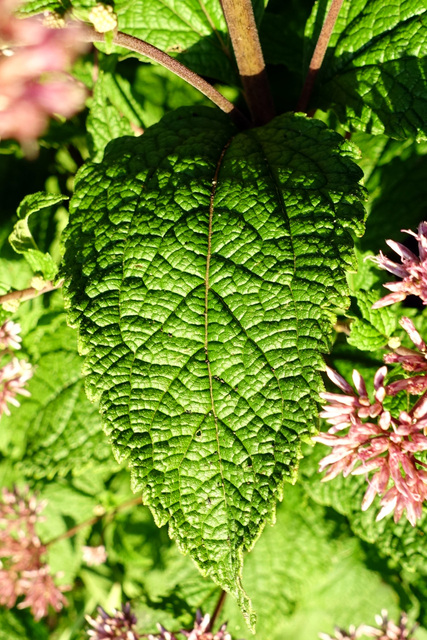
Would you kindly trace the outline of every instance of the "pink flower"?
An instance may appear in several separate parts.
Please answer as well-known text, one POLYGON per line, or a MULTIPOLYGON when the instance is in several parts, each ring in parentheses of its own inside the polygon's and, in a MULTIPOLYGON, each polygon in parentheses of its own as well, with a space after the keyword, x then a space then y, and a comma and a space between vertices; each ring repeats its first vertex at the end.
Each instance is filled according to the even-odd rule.
MULTIPOLYGON (((226 629, 227 625, 223 623, 216 633, 211 632, 211 619, 209 614, 202 615, 201 611, 197 610, 193 629, 189 631, 185 630, 179 632, 189 640, 231 640, 231 636, 226 629)), ((148 634, 148 640, 177 640, 174 634, 166 630, 163 626, 158 624, 157 626, 160 633, 156 635, 148 634)))
POLYGON ((393 511, 395 523, 400 519, 405 510, 408 521, 414 526, 422 514, 422 505, 427 496, 427 473, 424 469, 425 465, 415 457, 415 454, 427 450, 427 438, 424 434, 427 424, 427 394, 423 395, 409 412, 402 411, 397 419, 392 417, 389 411, 384 410, 382 403, 388 388, 383 386, 386 368, 382 367, 377 371, 374 382, 376 402, 371 405, 367 399, 364 412, 360 399, 367 398, 365 383, 360 375, 354 375, 360 394, 359 398, 341 376, 332 370, 328 370, 328 376, 348 394, 344 396, 337 394, 321 393, 321 397, 329 401, 321 414, 332 426, 327 433, 320 434, 312 439, 333 448, 332 452, 320 461, 319 471, 328 471, 322 481, 328 481, 342 472, 344 476, 365 474, 369 485, 362 502, 362 510, 366 510, 372 503, 376 495, 381 496, 381 509, 377 517, 378 521, 393 511), (337 434, 338 429, 343 430, 349 428, 347 433, 337 434), (377 422, 363 420, 374 417, 377 422))
POLYGON ((53 576, 50 573, 50 569, 48 565, 44 565, 36 569, 23 571, 18 582, 18 587, 21 593, 25 595, 25 599, 16 606, 20 609, 30 608, 34 616, 35 620, 39 620, 47 615, 50 607, 59 612, 63 607, 67 605, 67 601, 62 592, 70 589, 66 586, 56 586, 53 576))
POLYGON ((20 349, 21 347, 22 338, 18 335, 21 331, 21 326, 11 320, 7 320, 0 328, 0 349, 20 349))
POLYGON ((89 566, 94 566, 102 564, 106 561, 107 557, 105 546, 101 545, 96 547, 88 546, 82 546, 83 557, 83 561, 89 566))
POLYGON ((386 283, 384 286, 392 292, 374 304, 371 308, 375 309, 402 301, 409 295, 415 295, 421 298, 424 305, 427 304, 427 222, 421 222, 418 228, 418 235, 410 230, 403 230, 401 231, 414 236, 418 242, 418 258, 415 254, 400 243, 390 240, 385 241, 389 247, 399 255, 401 259, 401 264, 395 263, 380 252, 379 256, 369 258, 373 261, 381 268, 388 271, 402 279, 401 282, 394 282, 386 283))
POLYGON ((0 39, 3 45, 3 55, 0 59, 0 138, 14 137, 25 145, 33 141, 45 130, 49 117, 55 114, 70 117, 83 106, 86 95, 85 89, 66 73, 74 60, 87 47, 78 39, 78 29, 48 29, 36 18, 17 19, 12 15, 17 3, 8 0, 0 0, 0 39))
POLYGON ((107 614, 102 607, 98 607, 98 615, 95 619, 86 615, 86 619, 92 627, 87 633, 89 637, 95 640, 107 640, 111 639, 134 640, 139 640, 140 637, 134 628, 137 622, 137 618, 131 611, 129 603, 123 606, 121 611, 115 610, 112 615, 107 614))
POLYGON ((68 587, 56 586, 48 566, 43 559, 47 550, 37 535, 35 528, 36 522, 41 520, 40 514, 47 503, 37 501, 36 497, 28 493, 28 486, 23 491, 3 489, 3 501, 0 505, 0 604, 10 608, 14 606, 18 598, 25 597, 18 605, 18 609, 30 607, 33 614, 37 620, 47 615, 50 606, 58 611, 67 603, 63 593, 68 587))
POLYGON ((408 619, 406 613, 401 613, 398 625, 388 619, 388 614, 386 610, 382 610, 380 615, 375 616, 375 620, 379 626, 375 627, 367 625, 360 625, 359 627, 351 626, 348 631, 335 627, 335 635, 333 636, 320 632, 319 637, 323 640, 354 640, 361 636, 365 636, 377 638, 381 640, 409 640, 417 626, 410 628, 407 627, 408 619))
POLYGON ((7 402, 19 408, 20 404, 16 397, 17 393, 24 396, 30 396, 30 392, 24 387, 33 374, 31 365, 27 361, 14 358, 0 370, 0 418, 3 413, 10 416, 10 410, 7 405, 7 402))
POLYGON ((382 412, 382 402, 386 394, 383 384, 384 378, 387 371, 386 367, 379 368, 374 378, 375 394, 375 401, 371 403, 368 396, 365 383, 361 375, 355 369, 353 372, 353 381, 356 388, 356 393, 344 378, 331 368, 326 367, 326 372, 331 381, 343 391, 346 395, 323 392, 319 394, 321 398, 325 400, 329 403, 323 407, 323 412, 320 413, 320 417, 324 418, 332 427, 328 433, 334 433, 350 425, 353 417, 357 416, 361 418, 376 417, 382 412))

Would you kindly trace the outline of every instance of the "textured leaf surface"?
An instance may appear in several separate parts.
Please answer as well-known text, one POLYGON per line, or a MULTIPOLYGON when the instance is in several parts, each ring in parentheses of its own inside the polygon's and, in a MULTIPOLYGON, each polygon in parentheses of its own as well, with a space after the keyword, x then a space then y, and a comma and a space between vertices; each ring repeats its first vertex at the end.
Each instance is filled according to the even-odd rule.
MULTIPOLYGON (((375 134, 385 134, 397 138, 427 136, 427 10, 424 3, 414 0, 397 0, 385 3, 381 0, 353 0, 343 4, 330 41, 319 79, 321 88, 315 105, 326 109, 332 106, 342 122, 351 128, 375 134)), ((319 0, 315 7, 306 32, 310 39, 310 54, 313 49, 330 1, 319 0)))
MULTIPOLYGON (((426 205, 427 197, 427 182, 425 178, 427 171, 427 142, 417 143, 410 140, 403 142, 381 138, 383 145, 380 154, 368 175, 365 184, 369 194, 369 199, 367 205, 369 215, 366 228, 366 233, 361 240, 361 244, 364 249, 369 249, 377 254, 380 249, 386 252, 391 251, 385 243, 386 239, 392 239, 404 243, 408 241, 408 234, 400 233, 402 228, 416 230, 419 223, 427 217, 426 205)), ((365 156, 365 145, 358 139, 353 140, 362 150, 365 156)))
POLYGON ((64 314, 49 313, 40 318, 37 329, 24 338, 24 346, 29 347, 29 359, 34 368, 34 376, 27 385, 32 397, 20 399, 21 405, 20 410, 13 410, 11 417, 3 416, 1 449, 5 452, 15 450, 14 457, 23 458, 19 466, 25 475, 37 478, 65 475, 71 470, 75 475, 88 471, 89 467, 97 467, 101 464, 109 465, 113 471, 116 467, 96 407, 86 398, 81 372, 82 360, 77 351, 75 332, 66 326, 64 314))
POLYGON ((132 108, 122 91, 120 91, 119 82, 112 74, 101 71, 96 82, 90 107, 90 111, 87 120, 87 130, 90 137, 92 156, 93 161, 98 161, 102 159, 105 147, 112 139, 127 135, 134 135, 131 123, 141 125, 138 115, 132 108), (123 101, 126 106, 126 117, 123 113, 123 101), (118 95, 121 99, 117 106, 117 100, 113 99, 118 95))
POLYGON ((294 480, 301 439, 315 432, 317 392, 321 387, 322 352, 327 351, 332 307, 345 305, 346 286, 343 269, 352 263, 352 243, 347 227, 361 231, 360 170, 350 161, 351 151, 342 138, 317 121, 290 115, 280 117, 264 128, 237 134, 226 117, 212 109, 181 109, 147 131, 140 139, 121 139, 109 145, 103 164, 85 166, 79 176, 72 208, 63 272, 72 323, 80 326, 80 349, 88 355, 85 366, 89 396, 98 399, 118 457, 130 456, 135 489, 142 489, 144 503, 150 505, 159 525, 169 521, 170 532, 184 551, 189 551, 201 569, 240 599, 241 605, 248 610, 240 584, 242 550, 251 547, 281 494, 283 479, 294 480))

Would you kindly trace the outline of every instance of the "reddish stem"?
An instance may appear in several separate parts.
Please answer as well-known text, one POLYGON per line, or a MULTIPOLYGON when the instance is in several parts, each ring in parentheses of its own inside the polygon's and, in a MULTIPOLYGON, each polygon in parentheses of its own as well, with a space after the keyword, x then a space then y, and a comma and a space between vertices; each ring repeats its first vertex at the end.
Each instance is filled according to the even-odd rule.
POLYGON ((224 604, 227 593, 226 591, 222 590, 220 596, 216 605, 213 613, 210 620, 209 627, 210 631, 213 627, 219 614, 220 614, 224 604))
POLYGON ((266 124, 274 117, 275 112, 267 76, 257 28, 255 21, 251 0, 220 0, 226 21, 244 90, 245 96, 254 124, 259 125, 266 124))
MULTIPOLYGON (((114 44, 143 55, 165 67, 197 89, 207 97, 223 111, 229 115, 238 126, 247 127, 249 123, 244 115, 228 100, 210 84, 197 74, 178 61, 156 47, 138 38, 118 31, 114 36, 113 41, 114 44)), ((85 25, 83 33, 83 38, 89 42, 105 42, 104 34, 96 32, 92 27, 85 25)))
POLYGON ((305 81, 296 109, 296 111, 306 112, 317 75, 322 65, 325 54, 338 16, 344 0, 333 0, 330 9, 326 17, 310 62, 309 69, 305 81))

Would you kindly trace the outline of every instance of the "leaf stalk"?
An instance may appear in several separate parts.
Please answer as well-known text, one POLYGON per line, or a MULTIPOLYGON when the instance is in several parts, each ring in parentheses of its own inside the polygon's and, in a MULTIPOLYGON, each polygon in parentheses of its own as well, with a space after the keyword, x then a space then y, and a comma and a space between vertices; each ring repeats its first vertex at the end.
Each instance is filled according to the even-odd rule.
MULTIPOLYGON (((237 126, 245 129, 249 124, 248 120, 234 104, 228 100, 207 81, 174 58, 152 45, 140 39, 119 31, 114 34, 113 40, 113 44, 120 46, 140 54, 156 62, 187 82, 202 93, 224 112, 230 116, 237 126)), ((91 27, 85 25, 81 35, 87 42, 105 42, 104 34, 98 32, 91 27)))
POLYGON ((260 125, 268 123, 276 115, 267 75, 251 0, 221 0, 222 9, 226 20, 236 60, 244 90, 245 96, 254 125, 260 125))
POLYGON ((23 302, 34 298, 44 294, 51 291, 55 290, 61 287, 63 283, 62 279, 59 283, 55 284, 51 281, 47 281, 45 286, 41 289, 37 289, 33 287, 30 287, 23 290, 16 290, 0 296, 0 305, 4 303, 12 301, 23 302))
POLYGON ((344 0, 333 0, 323 25, 312 56, 307 74, 303 88, 297 104, 296 111, 307 112, 307 108, 314 86, 317 75, 322 65, 331 36, 337 19, 344 0))

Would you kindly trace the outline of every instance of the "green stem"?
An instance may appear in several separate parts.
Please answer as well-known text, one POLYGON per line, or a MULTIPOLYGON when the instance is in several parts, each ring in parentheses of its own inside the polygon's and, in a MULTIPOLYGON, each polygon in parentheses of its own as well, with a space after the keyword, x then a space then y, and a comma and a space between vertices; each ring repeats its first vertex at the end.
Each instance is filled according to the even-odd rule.
POLYGON ((265 65, 254 16, 251 0, 221 0, 222 9, 226 20, 236 60, 244 90, 245 96, 254 124, 259 125, 265 124, 271 120, 275 114, 274 106, 266 72, 265 65))
POLYGON ((91 518, 87 520, 76 525, 62 534, 56 537, 45 543, 44 542, 45 546, 49 546, 61 540, 66 539, 73 537, 77 532, 83 528, 87 527, 92 526, 96 523, 103 518, 109 520, 119 511, 128 507, 134 506, 138 504, 142 504, 142 498, 138 497, 120 504, 111 511, 91 518))
POLYGON ((296 109, 298 111, 307 112, 307 108, 312 92, 317 75, 322 65, 325 54, 339 13, 344 0, 333 0, 329 11, 326 17, 311 59, 308 72, 305 81, 296 109))
POLYGON ((51 281, 47 281, 45 285, 42 289, 37 289, 33 287, 28 288, 23 290, 16 290, 0 296, 0 305, 6 302, 13 301, 23 302, 27 300, 32 299, 41 295, 59 288, 62 286, 63 281, 61 281, 57 284, 55 284, 51 281))
MULTIPOLYGON (((118 31, 114 36, 113 41, 114 44, 138 53, 158 63, 172 72, 200 91, 223 111, 229 115, 238 126, 243 127, 247 127, 249 123, 244 115, 228 100, 210 84, 197 74, 178 61, 159 49, 148 43, 135 37, 118 31)), ((85 26, 83 32, 83 38, 89 42, 105 42, 104 34, 99 33, 89 26, 85 26)))

